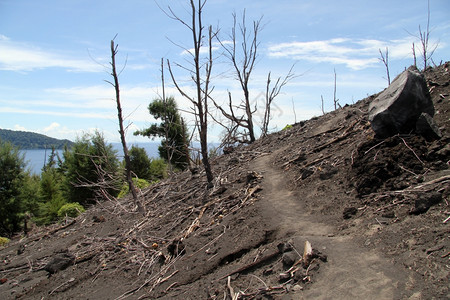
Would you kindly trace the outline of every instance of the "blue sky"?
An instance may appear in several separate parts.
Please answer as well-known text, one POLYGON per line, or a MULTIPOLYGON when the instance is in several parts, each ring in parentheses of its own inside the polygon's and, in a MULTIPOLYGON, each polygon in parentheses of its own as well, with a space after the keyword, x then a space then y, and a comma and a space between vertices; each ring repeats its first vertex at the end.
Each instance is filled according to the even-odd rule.
MULTIPOLYGON (((127 64, 120 76, 122 103, 129 127, 128 142, 141 142, 147 140, 132 135, 132 131, 149 126, 155 120, 147 113, 147 106, 160 92, 160 59, 164 57, 174 63, 188 64, 188 57, 177 44, 191 49, 190 33, 179 23, 168 18, 152 0, 96 0, 0 0, 0 128, 38 132, 57 138, 67 138, 72 140, 86 132, 101 131, 109 142, 119 141, 113 88, 103 80, 109 80, 110 40, 118 33, 116 40, 119 46, 118 65, 122 66, 127 57, 127 64)), ((287 124, 321 114, 321 95, 324 99, 326 112, 333 110, 334 69, 337 75, 337 96, 342 104, 355 102, 386 87, 387 83, 384 65, 379 60, 379 50, 388 47, 391 79, 413 63, 412 43, 418 44, 418 26, 426 27, 427 0, 302 0, 262 0, 256 1, 208 0, 204 12, 204 24, 219 27, 222 39, 226 40, 231 27, 233 11, 239 16, 245 7, 248 23, 263 16, 264 27, 260 35, 259 58, 250 83, 251 97, 258 105, 268 72, 272 72, 272 78, 285 75, 293 63, 297 77, 290 82, 275 101, 271 130, 281 129, 287 124)), ((436 63, 450 60, 450 0, 431 0, 431 45, 438 45, 433 57, 436 63)), ((229 90, 237 101, 241 95, 238 82, 234 80, 231 66, 220 54, 220 48, 216 47, 214 52, 217 58, 213 71, 214 98, 220 103, 225 103, 229 90)), ((161 7, 170 6, 182 18, 187 17, 188 0, 156 0, 161 7)), ((174 95, 181 109, 188 110, 191 105, 167 81, 168 94, 174 95)), ((189 91, 193 88, 185 71, 178 69, 175 74, 181 84, 189 91)), ((220 140, 221 127, 211 123, 210 141, 220 140)), ((183 114, 191 127, 193 123, 191 114, 183 114)), ((257 119, 264 112, 260 111, 256 115, 257 119)))

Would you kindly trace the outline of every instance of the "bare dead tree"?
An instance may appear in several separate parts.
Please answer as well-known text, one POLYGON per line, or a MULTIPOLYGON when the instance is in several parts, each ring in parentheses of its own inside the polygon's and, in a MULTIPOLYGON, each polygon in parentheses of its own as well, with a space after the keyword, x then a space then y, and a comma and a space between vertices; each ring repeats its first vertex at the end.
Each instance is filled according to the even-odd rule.
POLYGON ((325 115, 324 102, 323 95, 321 95, 321 110, 323 115, 325 115))
POLYGON ((227 58, 232 64, 236 77, 239 82, 244 95, 242 102, 238 105, 233 104, 231 93, 229 91, 228 104, 228 112, 225 108, 213 101, 214 104, 224 117, 230 121, 233 133, 232 142, 247 143, 252 143, 256 140, 253 115, 256 111, 256 104, 253 109, 250 99, 249 82, 258 54, 258 50, 259 44, 258 39, 258 35, 262 29, 261 23, 262 17, 259 20, 253 21, 253 26, 251 31, 248 30, 246 22, 246 15, 244 10, 242 16, 242 20, 238 24, 236 13, 232 13, 233 19, 233 26, 229 38, 226 42, 219 39, 221 45, 227 58), (237 39, 241 39, 240 43, 237 39))
POLYGON ((334 91, 333 98, 334 108, 336 111, 339 105, 340 108, 339 102, 338 104, 339 100, 339 99, 336 98, 337 84, 337 76, 335 68, 334 69, 334 91))
POLYGON ((419 26, 419 35, 421 43, 422 49, 422 55, 424 68, 422 69, 425 70, 428 66, 430 61, 435 51, 438 46, 438 44, 437 44, 430 46, 429 44, 430 30, 429 25, 430 27, 430 1, 428 0, 427 19, 426 31, 422 31, 420 25, 419 26))
POLYGON ((262 133, 260 134, 265 137, 268 133, 269 123, 271 119, 271 107, 274 100, 280 93, 283 87, 291 80, 296 77, 293 71, 294 65, 292 65, 288 73, 284 78, 278 77, 273 86, 271 88, 271 73, 269 71, 266 83, 265 102, 265 108, 262 126, 261 129, 262 133))
MULTIPOLYGON (((165 88, 164 67, 164 58, 161 58, 161 77, 162 91, 162 95, 161 99, 163 103, 165 109, 167 109, 167 101, 165 93, 165 88)), ((162 116, 164 127, 165 140, 168 142, 170 140, 169 137, 169 129, 168 116, 167 112, 162 115, 162 116)), ((166 148, 167 156, 167 161, 169 168, 169 172, 173 172, 172 162, 171 164, 173 153, 173 149, 171 152, 171 146, 170 148, 168 144, 166 148)))
POLYGON ((292 105, 294 116, 294 124, 298 123, 297 122, 297 118, 296 114, 295 105, 293 97, 291 99, 292 105))
POLYGON ((131 163, 126 142, 125 135, 125 130, 123 124, 123 120, 121 104, 120 99, 120 89, 118 77, 119 76, 116 70, 116 65, 115 58, 118 51, 118 45, 115 45, 114 38, 111 42, 111 48, 110 46, 111 54, 111 61, 112 75, 114 82, 106 81, 114 87, 118 114, 119 128, 119 132, 123 149, 124 155, 125 165, 126 179, 128 183, 129 189, 133 197, 133 199, 138 208, 139 212, 145 215, 145 210, 138 198, 137 194, 136 189, 133 182, 132 177, 131 163))
MULTIPOLYGON (((433 45, 430 45, 429 40, 431 32, 430 27, 430 1, 428 0, 427 13, 427 21, 426 30, 422 31, 420 24, 419 27, 419 34, 417 35, 407 32, 411 35, 419 39, 420 41, 420 53, 422 57, 423 63, 423 71, 429 66, 429 62, 432 61, 432 57, 435 51, 439 45, 439 42, 433 45)), ((414 65, 417 66, 416 59, 416 52, 415 45, 413 42, 412 47, 414 61, 414 65)))
POLYGON ((207 179, 210 187, 214 178, 212 172, 208 156, 207 132, 208 130, 208 101, 213 88, 210 86, 213 61, 212 48, 212 42, 218 32, 213 30, 211 26, 209 26, 207 37, 204 33, 204 28, 202 15, 206 0, 198 0, 196 4, 194 0, 190 0, 190 16, 192 18, 188 21, 182 19, 169 7, 165 13, 172 19, 176 20, 189 29, 190 33, 192 34, 193 48, 192 50, 185 49, 193 59, 193 64, 192 68, 185 67, 176 64, 184 70, 188 70, 196 88, 196 96, 190 96, 178 83, 175 77, 169 60, 167 60, 168 68, 173 82, 180 94, 192 103, 194 112, 197 122, 196 126, 198 130, 199 134, 201 149, 202 161, 206 174, 207 179), (208 54, 205 60, 202 60, 201 50, 205 41, 208 46, 208 54))
POLYGON ((379 50, 380 56, 379 60, 383 63, 386 69, 388 85, 390 85, 390 80, 389 63, 389 52, 388 47, 386 47, 384 55, 383 53, 380 48, 379 50))

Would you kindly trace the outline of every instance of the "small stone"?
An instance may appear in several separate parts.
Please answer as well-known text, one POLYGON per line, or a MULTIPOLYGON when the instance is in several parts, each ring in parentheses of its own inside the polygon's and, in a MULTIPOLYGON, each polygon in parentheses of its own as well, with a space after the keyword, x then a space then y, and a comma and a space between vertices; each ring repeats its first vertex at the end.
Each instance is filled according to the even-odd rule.
POLYGON ((438 192, 431 192, 431 193, 420 195, 415 201, 415 205, 410 214, 414 214, 416 215, 421 214, 427 212, 430 207, 442 201, 442 194, 438 192))
POLYGON ((290 274, 286 272, 287 273, 280 273, 279 276, 279 282, 285 282, 291 278, 290 274))
POLYGON ((343 212, 343 217, 344 219, 348 219, 355 215, 356 215, 357 211, 357 208, 353 207, 347 207, 349 208, 345 208, 343 212))
POLYGON ((53 274, 57 272, 65 269, 69 266, 73 264, 75 260, 75 256, 69 253, 59 253, 55 255, 54 255, 50 261, 47 265, 45 265, 43 269, 47 271, 48 273, 53 274))
POLYGON ((421 135, 428 141, 438 140, 442 138, 442 135, 438 127, 431 116, 430 115, 426 113, 422 113, 419 117, 416 123, 416 132, 421 135))
POLYGON ((293 286, 292 291, 302 291, 303 289, 303 287, 297 284, 293 286))
POLYGON ((288 251, 290 252, 285 252, 282 257, 282 261, 284 268, 288 269, 289 268, 300 258, 294 251, 288 251))
POLYGON ((301 180, 302 179, 303 180, 309 177, 313 174, 314 174, 314 170, 311 168, 306 168, 302 170, 301 180))
POLYGON ((338 173, 338 169, 336 168, 326 168, 320 173, 319 177, 321 180, 325 180, 330 179, 337 173, 338 173))
POLYGON ((104 216, 98 216, 94 215, 93 217, 93 221, 97 223, 103 222, 107 221, 106 220, 104 216))
POLYGON ((265 276, 269 275, 273 273, 273 269, 272 268, 268 268, 270 269, 267 269, 263 271, 263 275, 267 275, 265 276))
POLYGON ((286 242, 288 243, 281 243, 277 245, 277 247, 280 253, 283 253, 288 252, 293 250, 292 246, 290 242, 286 242))
POLYGON ((382 214, 382 217, 387 218, 393 218, 395 217, 395 213, 392 211, 388 211, 390 212, 386 212, 382 214))

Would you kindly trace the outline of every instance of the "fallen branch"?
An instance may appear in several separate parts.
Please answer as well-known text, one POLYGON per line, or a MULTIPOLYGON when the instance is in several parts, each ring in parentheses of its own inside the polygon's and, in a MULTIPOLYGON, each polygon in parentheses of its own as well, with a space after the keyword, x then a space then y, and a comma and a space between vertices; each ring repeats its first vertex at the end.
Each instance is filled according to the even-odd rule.
POLYGON ((278 250, 277 251, 269 254, 253 262, 235 270, 220 278, 217 280, 221 280, 235 274, 244 272, 245 271, 254 267, 255 267, 260 264, 277 256, 282 253, 278 250))
POLYGON ((227 285, 229 290, 230 296, 232 300, 237 300, 238 298, 240 293, 239 292, 236 294, 235 295, 234 290, 231 285, 231 276, 228 276, 228 278, 227 285))
POLYGON ((415 152, 406 142, 402 137, 398 136, 403 142, 406 147, 413 152, 413 153, 418 160, 424 165, 424 163, 415 152))
POLYGON ((35 237, 27 241, 27 243, 28 243, 40 240, 45 237, 53 234, 59 231, 67 228, 76 223, 76 218, 69 223, 60 227, 53 229, 47 232, 42 235, 35 237))
POLYGON ((345 139, 346 138, 352 133, 351 129, 353 128, 355 124, 359 122, 361 120, 355 120, 345 131, 343 134, 320 146, 316 148, 311 152, 315 153, 318 152, 326 148, 334 143, 338 142, 345 139))

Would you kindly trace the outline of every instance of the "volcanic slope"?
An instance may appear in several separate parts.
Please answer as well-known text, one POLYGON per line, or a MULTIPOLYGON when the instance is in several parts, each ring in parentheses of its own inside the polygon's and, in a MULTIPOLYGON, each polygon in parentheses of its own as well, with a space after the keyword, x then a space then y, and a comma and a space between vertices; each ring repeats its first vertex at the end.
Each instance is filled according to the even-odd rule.
POLYGON ((368 105, 375 95, 322 116, 295 124, 290 128, 260 139, 250 146, 237 148, 230 154, 219 156, 212 161, 215 178, 214 187, 208 190, 204 174, 179 173, 142 191, 141 198, 146 209, 146 216, 139 215, 130 198, 99 203, 75 219, 49 227, 36 229, 27 237, 14 239, 8 246, 0 251, 0 299, 333 299, 448 299, 449 251, 449 156, 450 63, 438 67, 426 70, 425 75, 436 110, 435 120, 442 133, 442 139, 430 142, 419 136, 411 135, 396 136, 383 140, 375 140, 368 120, 368 105), (313 248, 303 260, 304 250, 310 244, 313 248))

